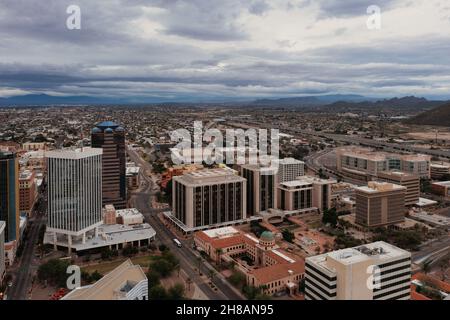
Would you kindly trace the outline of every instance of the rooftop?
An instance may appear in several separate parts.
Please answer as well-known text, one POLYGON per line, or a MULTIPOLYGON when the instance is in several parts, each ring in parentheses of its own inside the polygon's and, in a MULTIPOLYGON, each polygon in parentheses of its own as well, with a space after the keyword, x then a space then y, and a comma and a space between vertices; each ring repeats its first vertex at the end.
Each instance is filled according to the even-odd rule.
POLYGON ((384 182, 380 182, 370 181, 367 186, 364 186, 355 188, 355 190, 364 192, 365 193, 373 193, 371 194, 378 193, 392 191, 404 190, 408 189, 405 187, 400 185, 384 182))
POLYGON ((126 293, 127 293, 136 286, 139 282, 147 280, 146 276, 142 269, 139 265, 135 265, 128 259, 112 271, 104 276, 102 278, 92 285, 82 287, 75 289, 61 299, 64 300, 119 300, 125 298, 126 293))
POLYGON ((237 230, 237 229, 231 226, 227 226, 225 227, 208 230, 202 231, 204 233, 209 237, 212 238, 221 238, 237 234, 241 233, 237 230))
MULTIPOLYGON (((156 234, 155 230, 147 223, 135 225, 124 225, 120 224, 104 225, 99 226, 98 231, 98 237, 87 237, 86 242, 82 243, 81 239, 73 240, 72 247, 77 251, 90 250, 88 249, 100 248, 111 245, 121 244, 127 242, 149 239, 153 238, 156 234)), ((53 244, 53 233, 46 232, 44 242, 45 243, 53 244)), ((64 247, 68 247, 67 239, 58 238, 57 245, 64 247)))
POLYGON ((83 147, 85 148, 70 149, 72 148, 61 149, 50 151, 49 150, 46 154, 47 158, 68 159, 81 159, 93 156, 103 155, 103 149, 101 148, 97 148, 83 147))
POLYGON ((280 280, 289 276, 292 274, 300 274, 304 273, 305 267, 303 261, 293 262, 295 263, 281 264, 277 264, 270 266, 258 269, 254 269, 250 272, 259 280, 260 283, 269 283, 275 281, 280 280))
POLYGON ((433 185, 443 186, 447 187, 450 186, 450 181, 443 181, 441 182, 434 182, 433 185))
POLYGON ((221 168, 219 169, 209 169, 199 170, 187 173, 181 176, 174 177, 175 180, 181 183, 189 185, 208 184, 213 184, 233 182, 241 182, 245 181, 245 179, 235 174, 234 171, 221 168))
POLYGON ((320 255, 307 258, 306 260, 319 265, 331 271, 335 271, 328 267, 327 262, 328 257, 333 259, 345 265, 349 265, 360 262, 369 260, 376 261, 379 265, 385 261, 389 261, 404 256, 412 256, 409 252, 382 241, 379 241, 351 248, 347 248, 330 252, 320 255))

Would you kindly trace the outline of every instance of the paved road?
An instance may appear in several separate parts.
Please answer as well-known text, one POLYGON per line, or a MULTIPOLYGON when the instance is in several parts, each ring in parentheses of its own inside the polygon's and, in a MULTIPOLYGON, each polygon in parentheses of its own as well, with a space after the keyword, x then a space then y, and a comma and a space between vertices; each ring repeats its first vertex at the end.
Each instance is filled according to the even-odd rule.
POLYGON ((432 242, 431 245, 426 245, 422 247, 420 251, 412 253, 412 262, 418 264, 422 263, 428 259, 430 257, 439 252, 443 252, 445 251, 450 252, 450 237, 447 236, 442 239, 437 240, 432 242))
POLYGON ((28 293, 27 290, 31 287, 31 283, 33 274, 31 269, 32 267, 34 255, 34 250, 38 240, 39 232, 44 220, 43 215, 39 215, 33 220, 30 219, 31 226, 29 226, 28 235, 28 239, 24 242, 24 246, 21 258, 20 257, 18 268, 13 274, 13 285, 8 292, 8 300, 25 300, 28 293))
MULTIPOLYGON (((182 241, 184 247, 180 248, 174 244, 173 240, 176 236, 172 234, 170 230, 166 228, 156 214, 167 209, 155 209, 150 206, 151 198, 155 192, 153 180, 147 175, 151 170, 149 163, 144 161, 135 151, 129 149, 128 153, 131 159, 136 163, 141 165, 141 176, 142 186, 140 190, 133 194, 131 201, 133 205, 143 213, 147 220, 153 227, 157 233, 157 240, 169 247, 172 252, 180 259, 180 266, 197 286, 201 289, 208 298, 212 300, 224 300, 231 299, 238 300, 242 299, 242 295, 238 294, 232 286, 224 280, 222 275, 218 274, 213 278, 213 283, 218 290, 214 290, 206 283, 204 278, 200 277, 197 270, 198 262, 197 257, 191 249, 189 241, 182 241)), ((211 268, 203 261, 200 265, 200 270, 203 275, 208 275, 211 268)))

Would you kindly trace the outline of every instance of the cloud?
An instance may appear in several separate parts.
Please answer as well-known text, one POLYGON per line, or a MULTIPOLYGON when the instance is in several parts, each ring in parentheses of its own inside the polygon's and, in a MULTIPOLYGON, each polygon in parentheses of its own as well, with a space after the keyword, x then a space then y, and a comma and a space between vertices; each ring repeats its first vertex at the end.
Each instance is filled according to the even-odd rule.
POLYGON ((67 6, 74 3, 70 0, 49 0, 45 1, 3 0, 0 15, 0 84, 0 95, 18 95, 30 93, 48 93, 58 95, 87 95, 117 97, 149 97, 174 100, 241 99, 333 93, 353 93, 371 96, 418 95, 431 96, 445 92, 450 96, 450 31, 449 10, 438 0, 356 1, 264 0, 208 0, 143 0, 77 1, 82 13, 82 30, 69 30, 65 27, 67 6), (365 28, 366 9, 370 2, 383 8, 383 29, 375 32, 365 28))

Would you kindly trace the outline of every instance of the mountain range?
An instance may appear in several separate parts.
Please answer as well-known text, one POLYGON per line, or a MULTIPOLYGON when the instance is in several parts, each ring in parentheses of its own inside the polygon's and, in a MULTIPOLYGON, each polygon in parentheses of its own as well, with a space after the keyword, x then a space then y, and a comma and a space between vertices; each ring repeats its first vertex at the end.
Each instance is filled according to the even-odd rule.
POLYGON ((220 101, 194 101, 192 97, 185 101, 178 99, 174 101, 161 102, 161 99, 145 97, 122 98, 83 96, 52 96, 45 94, 31 94, 29 95, 17 96, 6 98, 0 98, 0 106, 35 106, 58 105, 115 105, 162 104, 169 105, 170 103, 179 104, 184 102, 191 105, 194 104, 217 103, 232 105, 243 105, 251 107, 285 107, 317 110, 326 112, 333 111, 339 112, 356 110, 354 111, 360 111, 369 108, 372 110, 382 110, 387 108, 391 110, 408 111, 418 112, 434 108, 443 104, 443 101, 434 101, 412 96, 388 99, 380 99, 367 97, 359 95, 344 95, 340 94, 334 95, 322 95, 282 98, 270 99, 262 99, 243 101, 227 101, 224 99, 220 101))
POLYGON ((418 115, 407 120, 406 123, 412 124, 423 125, 446 126, 450 126, 450 102, 448 102, 431 110, 418 114, 418 115))

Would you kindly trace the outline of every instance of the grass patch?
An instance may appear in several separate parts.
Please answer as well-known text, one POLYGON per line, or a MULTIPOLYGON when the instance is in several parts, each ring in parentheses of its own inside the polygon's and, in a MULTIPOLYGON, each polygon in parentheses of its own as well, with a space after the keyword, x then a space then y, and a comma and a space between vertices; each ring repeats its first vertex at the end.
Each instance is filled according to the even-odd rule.
MULTIPOLYGON (((83 267, 80 269, 83 271, 91 273, 95 271, 97 271, 102 274, 104 275, 117 267, 125 261, 128 259, 126 258, 121 258, 113 261, 101 262, 101 263, 89 266, 83 267)), ((139 264, 142 268, 147 268, 150 262, 150 260, 152 256, 148 255, 146 256, 139 256, 130 258, 133 263, 135 264, 139 264)))

